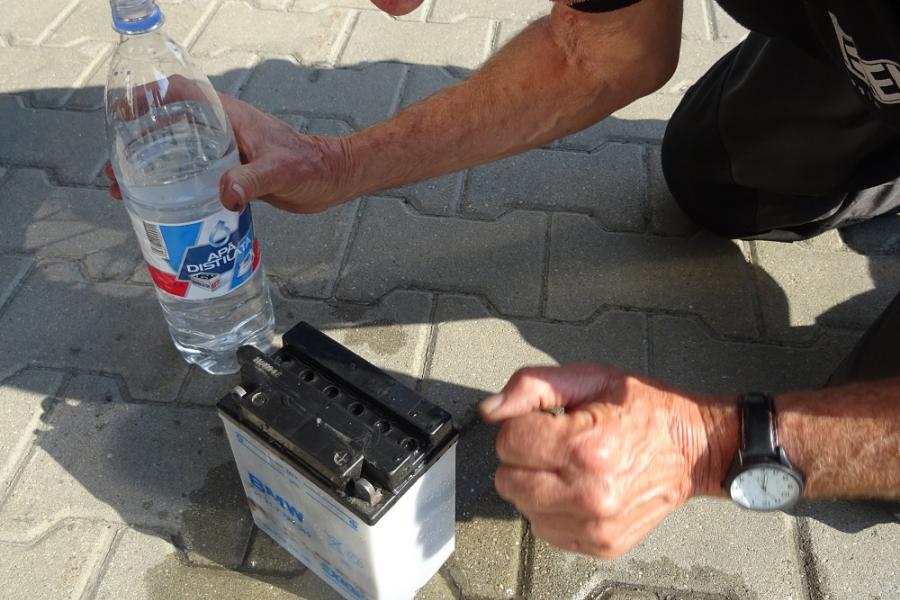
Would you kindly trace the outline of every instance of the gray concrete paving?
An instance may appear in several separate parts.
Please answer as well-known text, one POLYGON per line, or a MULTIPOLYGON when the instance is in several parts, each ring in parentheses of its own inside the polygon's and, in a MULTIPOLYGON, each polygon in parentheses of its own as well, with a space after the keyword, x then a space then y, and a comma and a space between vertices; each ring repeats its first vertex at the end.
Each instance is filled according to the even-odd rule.
MULTIPOLYGON (((900 595, 900 526, 888 506, 851 502, 804 505, 797 516, 753 515, 716 500, 691 501, 622 560, 600 561, 564 553, 533 538, 525 522, 493 492, 495 430, 478 422, 472 407, 522 366, 589 360, 610 363, 704 393, 819 385, 900 285, 900 218, 895 216, 793 245, 725 242, 700 233, 674 204, 660 176, 659 147, 667 119, 689 85, 744 36, 743 30, 708 0, 687 0, 681 66, 665 87, 589 129, 520 157, 379 194, 315 216, 289 216, 258 205, 256 219, 281 331, 305 319, 447 408, 462 429, 457 476, 457 551, 419 595, 418 600, 522 598, 540 600, 753 600, 893 599, 900 595)), ((0 341, 0 580, 4 598, 28 600, 295 598, 337 600, 334 592, 252 525, 213 404, 236 382, 235 377, 211 377, 183 363, 171 345, 123 209, 107 199, 100 167, 106 159, 102 85, 115 36, 109 28, 106 2, 90 0, 0 1, 0 341)), ((432 0, 395 22, 379 14, 367 0, 161 0, 172 36, 188 46, 217 87, 277 114, 302 132, 336 136, 371 124, 464 77, 550 5, 544 0, 432 0)))

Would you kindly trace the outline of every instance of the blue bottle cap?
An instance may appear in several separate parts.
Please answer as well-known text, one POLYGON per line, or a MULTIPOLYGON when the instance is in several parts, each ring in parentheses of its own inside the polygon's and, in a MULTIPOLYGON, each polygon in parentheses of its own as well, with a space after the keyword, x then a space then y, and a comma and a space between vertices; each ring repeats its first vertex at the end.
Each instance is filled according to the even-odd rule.
POLYGON ((138 18, 124 19, 113 10, 113 26, 116 31, 126 35, 134 35, 147 33, 159 28, 164 23, 164 17, 160 9, 154 2, 150 12, 138 18))

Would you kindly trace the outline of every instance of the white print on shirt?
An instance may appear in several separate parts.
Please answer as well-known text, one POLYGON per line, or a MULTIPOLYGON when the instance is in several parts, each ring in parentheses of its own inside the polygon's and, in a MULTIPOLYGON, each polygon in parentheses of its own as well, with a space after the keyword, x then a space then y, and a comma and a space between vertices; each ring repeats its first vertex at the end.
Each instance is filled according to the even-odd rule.
POLYGON ((878 60, 874 61, 864 60, 860 56, 854 39, 843 30, 834 14, 830 14, 847 69, 857 78, 852 80, 861 93, 882 104, 900 104, 900 63, 888 60, 878 60))

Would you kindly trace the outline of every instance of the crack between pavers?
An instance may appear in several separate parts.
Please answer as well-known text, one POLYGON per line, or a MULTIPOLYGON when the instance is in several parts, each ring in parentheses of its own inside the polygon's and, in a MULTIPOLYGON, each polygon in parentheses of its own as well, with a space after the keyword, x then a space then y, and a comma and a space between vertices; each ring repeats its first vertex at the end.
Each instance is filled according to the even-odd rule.
POLYGON ((336 67, 342 59, 360 17, 360 11, 356 10, 351 10, 348 14, 347 20, 339 32, 329 55, 329 64, 336 67))
POLYGON ((184 41, 183 47, 190 53, 194 45, 217 13, 222 4, 222 0, 213 0, 200 16, 195 25, 188 34, 184 41))
POLYGON ((531 534, 531 530, 530 523, 524 517, 520 517, 523 521, 523 529, 520 542, 519 565, 519 570, 517 577, 515 596, 517 598, 527 598, 527 592, 532 588, 532 582, 531 578, 535 539, 531 534))
POLYGON ((107 546, 106 550, 101 558, 98 562, 95 570, 88 578, 83 592, 80 597, 80 600, 95 600, 101 583, 108 572, 114 555, 121 543, 123 537, 128 528, 123 526, 117 528, 113 534, 110 542, 107 546))
POLYGON ((359 199, 355 215, 344 245, 339 266, 330 290, 329 290, 327 299, 337 301, 337 293, 340 283, 346 274, 346 270, 349 264, 355 242, 368 205, 368 198, 364 197, 359 199))
POLYGON ((76 9, 79 5, 81 0, 71 0, 69 4, 64 7, 50 23, 38 36, 31 45, 36 46, 41 46, 76 9))
POLYGON ((803 517, 796 517, 796 548, 800 562, 801 577, 805 588, 804 592, 809 600, 826 600, 825 593, 819 588, 819 583, 822 579, 817 559, 812 550, 812 540, 809 530, 808 519, 803 517))
MULTIPOLYGON (((337 304, 365 307, 376 307, 392 294, 399 292, 416 292, 426 294, 438 293, 445 295, 478 300, 487 310, 489 318, 497 318, 509 322, 522 322, 580 327, 594 324, 610 313, 634 313, 647 316, 667 316, 691 321, 700 327, 705 335, 715 341, 804 350, 815 349, 829 333, 859 335, 862 329, 830 325, 817 327, 817 331, 808 339, 799 341, 764 339, 739 335, 723 334, 715 330, 702 315, 688 311, 655 307, 641 307, 608 303, 599 304, 596 310, 587 318, 570 319, 506 313, 496 307, 487 294, 469 289, 456 289, 448 287, 425 287, 431 284, 402 283, 389 289, 375 298, 363 299, 346 298, 332 296, 326 300, 337 304)), ((305 299, 322 301, 322 298, 309 296, 285 296, 292 299, 305 299)))
POLYGON ((554 218, 552 214, 547 214, 547 220, 545 228, 544 243, 544 249, 542 259, 541 292, 538 310, 538 317, 546 318, 546 311, 549 303, 550 285, 549 279, 551 271, 552 245, 552 233, 554 222, 554 218))
POLYGON ((761 339, 768 339, 768 330, 763 309, 762 286, 761 273, 763 270, 760 263, 756 242, 750 241, 745 243, 748 244, 750 256, 751 282, 754 292, 752 296, 751 306, 758 334, 761 339))
POLYGON ((17 293, 23 286, 28 277, 36 270, 38 261, 32 257, 26 256, 25 259, 30 261, 14 275, 12 280, 0 297, 0 318, 1 320, 17 293))
POLYGON ((400 72, 400 75, 394 96, 391 101, 389 110, 388 112, 389 118, 395 115, 400 111, 406 96, 407 88, 412 70, 410 65, 404 65, 400 72))
POLYGON ((422 394, 426 378, 431 372, 434 356, 436 350, 438 330, 438 324, 436 320, 438 304, 441 298, 441 294, 432 294, 429 318, 429 324, 428 343, 426 347, 425 355, 420 375, 416 383, 416 391, 422 394))

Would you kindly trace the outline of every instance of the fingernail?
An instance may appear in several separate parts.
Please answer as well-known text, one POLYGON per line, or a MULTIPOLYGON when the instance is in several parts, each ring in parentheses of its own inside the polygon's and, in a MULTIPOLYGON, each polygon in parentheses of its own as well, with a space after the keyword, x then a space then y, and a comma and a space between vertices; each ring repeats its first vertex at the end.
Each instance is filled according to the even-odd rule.
POLYGON ((238 196, 240 200, 241 204, 246 203, 246 192, 240 184, 236 182, 232 184, 232 189, 238 196))
POLYGON ((503 402, 503 394, 495 394, 484 399, 479 405, 479 410, 484 414, 489 414, 495 411, 503 402))

